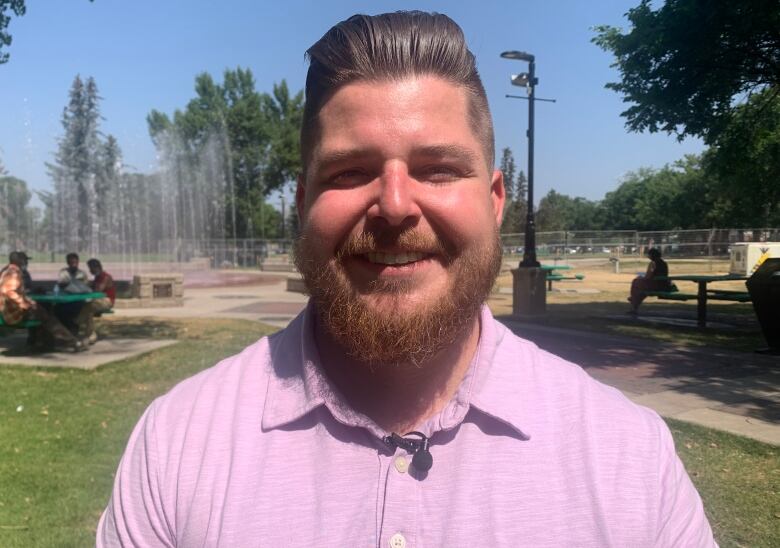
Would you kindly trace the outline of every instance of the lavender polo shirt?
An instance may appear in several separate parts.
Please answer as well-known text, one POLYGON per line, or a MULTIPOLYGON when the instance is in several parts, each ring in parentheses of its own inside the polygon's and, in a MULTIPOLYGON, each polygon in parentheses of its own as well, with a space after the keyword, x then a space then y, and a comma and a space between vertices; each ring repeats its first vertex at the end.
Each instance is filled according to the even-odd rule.
POLYGON ((386 434, 369 419, 351 410, 321 371, 312 333, 313 311, 311 304, 289 327, 185 381, 151 404, 132 434, 118 470, 112 496, 98 526, 97 546, 258 547, 522 547, 709 547, 715 544, 699 497, 677 457, 669 431, 658 415, 627 400, 619 391, 594 381, 581 368, 543 351, 494 320, 486 306, 482 310, 480 343, 469 370, 452 402, 418 429, 430 437, 434 465, 425 476, 414 469, 407 451, 389 448, 380 440, 386 434))

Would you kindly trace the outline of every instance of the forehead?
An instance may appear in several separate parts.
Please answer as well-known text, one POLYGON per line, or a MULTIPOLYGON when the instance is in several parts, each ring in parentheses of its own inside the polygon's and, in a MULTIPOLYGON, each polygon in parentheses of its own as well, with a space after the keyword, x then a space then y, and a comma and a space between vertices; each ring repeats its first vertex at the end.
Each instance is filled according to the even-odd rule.
POLYGON ((314 147, 314 157, 319 152, 356 146, 381 146, 389 151, 411 144, 454 144, 480 149, 478 140, 473 131, 470 122, 467 92, 462 87, 434 76, 422 76, 398 80, 354 82, 339 88, 323 106, 318 115, 319 137, 314 147))

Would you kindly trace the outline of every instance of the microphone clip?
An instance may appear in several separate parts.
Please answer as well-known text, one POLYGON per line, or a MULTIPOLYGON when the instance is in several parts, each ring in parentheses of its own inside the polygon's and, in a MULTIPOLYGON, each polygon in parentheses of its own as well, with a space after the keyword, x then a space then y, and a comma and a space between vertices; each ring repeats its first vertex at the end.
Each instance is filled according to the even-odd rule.
POLYGON ((386 436, 382 439, 386 444, 392 447, 400 447, 413 454, 412 461, 413 466, 419 471, 425 473, 432 467, 433 458, 429 450, 430 443, 430 439, 420 432, 414 431, 408 433, 403 437, 395 433, 386 436), (416 436, 419 438, 409 438, 409 436, 416 436))

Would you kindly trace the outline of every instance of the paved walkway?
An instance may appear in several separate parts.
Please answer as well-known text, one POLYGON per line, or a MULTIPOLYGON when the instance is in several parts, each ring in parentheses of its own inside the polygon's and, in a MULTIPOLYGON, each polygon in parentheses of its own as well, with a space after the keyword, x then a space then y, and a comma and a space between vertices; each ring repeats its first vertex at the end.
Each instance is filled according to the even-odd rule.
POLYGON ((661 415, 687 421, 780 445, 780 358, 756 354, 718 349, 699 349, 665 346, 656 341, 534 325, 509 318, 499 318, 518 335, 533 341, 539 346, 585 368, 591 376, 622 391, 634 401, 654 409, 661 415))
MULTIPOLYGON (((540 326, 507 317, 499 319, 519 335, 533 341, 541 347, 582 366, 594 377, 621 390, 634 401, 652 408, 663 415, 746 436, 780 446, 780 358, 718 349, 687 349, 664 346, 654 341, 540 326)), ((185 289, 184 307, 152 309, 118 309, 115 316, 200 317, 238 318, 263 322, 283 327, 303 309, 307 299, 303 295, 287 292, 285 281, 280 281, 275 284, 185 289)))

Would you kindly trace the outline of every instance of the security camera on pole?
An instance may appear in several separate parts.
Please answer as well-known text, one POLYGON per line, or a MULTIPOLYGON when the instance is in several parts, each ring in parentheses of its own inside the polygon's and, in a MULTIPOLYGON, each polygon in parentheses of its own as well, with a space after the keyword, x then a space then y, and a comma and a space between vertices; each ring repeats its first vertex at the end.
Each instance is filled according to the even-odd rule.
POLYGON ((507 95, 507 97, 529 100, 529 114, 527 135, 528 139, 528 158, 527 213, 525 233, 525 241, 523 258, 517 269, 512 270, 513 278, 513 314, 526 315, 543 314, 546 309, 546 272, 540 268, 536 255, 533 189, 534 191, 534 105, 537 100, 555 102, 551 99, 536 99, 535 94, 535 87, 538 83, 535 73, 535 57, 531 54, 519 51, 506 51, 501 54, 501 58, 524 61, 529 64, 529 72, 511 76, 512 85, 526 87, 527 97, 507 95))

